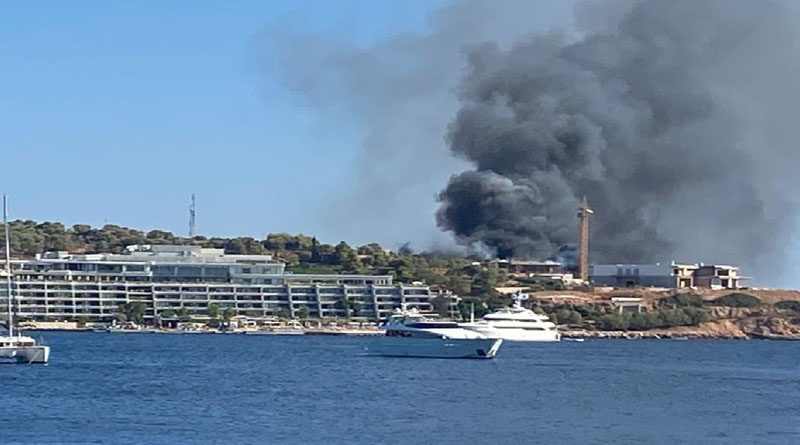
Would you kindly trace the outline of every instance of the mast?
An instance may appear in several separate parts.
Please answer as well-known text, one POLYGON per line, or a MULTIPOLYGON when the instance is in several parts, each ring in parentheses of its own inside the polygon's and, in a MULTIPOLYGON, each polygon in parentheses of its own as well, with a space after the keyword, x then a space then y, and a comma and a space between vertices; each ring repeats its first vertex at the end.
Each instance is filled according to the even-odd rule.
POLYGON ((5 262, 7 277, 7 328, 9 333, 9 337, 13 337, 13 326, 12 303, 12 283, 11 272, 10 249, 10 230, 8 220, 8 214, 7 195, 3 194, 3 218, 5 237, 5 262))

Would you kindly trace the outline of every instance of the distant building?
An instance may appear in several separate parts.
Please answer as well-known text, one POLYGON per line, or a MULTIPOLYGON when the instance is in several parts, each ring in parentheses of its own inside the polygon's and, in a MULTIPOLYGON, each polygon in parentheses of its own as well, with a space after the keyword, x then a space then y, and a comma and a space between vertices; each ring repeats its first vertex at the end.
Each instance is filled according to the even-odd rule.
POLYGON ((625 312, 629 312, 631 313, 638 312, 642 312, 646 307, 646 306, 642 298, 634 297, 612 297, 611 302, 614 310, 621 314, 625 312))
POLYGON ((511 259, 509 260, 498 260, 497 263, 500 268, 506 269, 509 274, 513 276, 531 278, 538 283, 547 286, 553 286, 571 284, 574 280, 574 275, 570 272, 566 272, 560 262, 548 260, 543 261, 511 259))
POLYGON ((696 287, 716 289, 737 289, 741 287, 739 282, 744 278, 740 276, 740 272, 738 267, 727 265, 705 265, 701 263, 699 265, 695 265, 693 270, 691 282, 685 281, 692 287, 696 287))
MULTIPOLYGON (((284 308, 294 316, 300 311, 307 311, 310 317, 328 317, 345 316, 344 311, 335 307, 337 301, 346 298, 361 303, 360 316, 376 319, 383 318, 402 305, 425 311, 433 311, 432 299, 437 296, 425 285, 395 284, 391 275, 329 274, 294 274, 285 271, 285 265, 268 255, 228 255, 221 249, 208 249, 191 246, 138 245, 128 247, 124 254, 102 254, 82 255, 63 252, 49 252, 30 260, 16 260, 12 262, 12 294, 19 317, 36 320, 55 320, 85 317, 92 321, 111 321, 120 303, 139 301, 147 306, 145 318, 151 318, 163 311, 185 308, 189 314, 203 316, 210 303, 217 303, 222 309, 233 308, 237 314, 256 319, 269 319, 284 308)), ((446 296, 451 299, 450 312, 457 313, 456 297, 446 296)), ((0 298, 6 299, 6 287, 2 286, 0 298)), ((5 313, 5 305, 0 305, 0 313, 5 313)))
POLYGON ((590 267, 592 283, 599 286, 626 287, 692 288, 729 289, 738 289, 743 278, 740 276, 738 267, 726 265, 682 264, 674 263, 668 264, 641 265, 637 264, 616 264, 594 265, 590 267))
POLYGON ((592 283, 598 286, 625 287, 658 287, 669 288, 676 287, 676 283, 675 279, 672 275, 672 269, 670 265, 655 264, 651 265, 629 264, 598 264, 590 266, 590 279, 592 283))
POLYGON ((509 274, 532 276, 530 275, 545 275, 562 274, 562 267, 561 263, 553 261, 540 261, 513 259, 508 260, 498 260, 498 266, 502 268, 506 268, 509 274))

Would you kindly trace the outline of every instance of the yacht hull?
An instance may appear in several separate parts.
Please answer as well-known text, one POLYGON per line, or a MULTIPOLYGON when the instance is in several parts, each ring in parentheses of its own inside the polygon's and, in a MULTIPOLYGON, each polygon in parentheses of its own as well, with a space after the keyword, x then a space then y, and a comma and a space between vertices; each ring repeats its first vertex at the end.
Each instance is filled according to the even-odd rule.
POLYGON ((43 364, 48 362, 50 353, 50 346, 7 346, 5 347, 0 347, 0 363, 31 364, 43 364))
POLYGON ((396 357, 447 358, 490 359, 495 357, 502 343, 501 339, 454 339, 424 338, 383 337, 377 340, 367 348, 367 354, 372 355, 396 357))
POLYGON ((556 342, 560 341, 560 333, 556 331, 529 330, 520 328, 504 328, 500 329, 489 326, 476 326, 468 324, 461 324, 463 328, 468 329, 493 339, 502 339, 507 341, 520 342, 556 342))

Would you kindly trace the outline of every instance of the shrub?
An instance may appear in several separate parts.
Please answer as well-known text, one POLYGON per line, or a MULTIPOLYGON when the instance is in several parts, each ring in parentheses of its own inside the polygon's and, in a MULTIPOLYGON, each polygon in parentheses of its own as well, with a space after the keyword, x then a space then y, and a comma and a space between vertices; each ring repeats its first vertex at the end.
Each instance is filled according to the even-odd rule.
POLYGON ((794 300, 785 300, 779 302, 775 304, 775 308, 779 309, 783 309, 790 310, 796 312, 800 312, 800 301, 794 300))
POLYGON ((712 303, 717 306, 733 307, 738 308, 754 308, 760 306, 761 303, 759 299, 749 294, 737 293, 733 293, 714 299, 712 303))
POLYGON ((629 317, 625 314, 618 314, 606 314, 600 317, 598 321, 601 330, 627 330, 629 326, 629 317))
POLYGON ((647 330, 652 328, 652 322, 650 314, 644 313, 633 313, 630 318, 628 327, 632 330, 647 330))
POLYGON ((557 324, 562 324, 579 325, 583 323, 583 318, 581 314, 577 311, 569 309, 560 309, 555 313, 550 316, 553 322, 557 324))
POLYGON ((659 305, 678 307, 703 307, 703 299, 697 295, 680 293, 676 293, 658 300, 659 305))
POLYGON ((688 317, 690 325, 696 326, 703 322, 707 320, 707 316, 705 312, 701 309, 690 307, 686 308, 683 308, 683 312, 684 311, 688 317))
POLYGON ((600 313, 595 307, 591 306, 576 306, 575 309, 583 318, 593 318, 597 317, 600 313))
POLYGON ((668 328, 678 326, 682 326, 697 325, 706 320, 706 314, 702 309, 691 307, 676 309, 660 309, 656 311, 645 313, 619 314, 610 314, 600 317, 599 322, 600 329, 605 330, 646 330, 658 328, 668 328))

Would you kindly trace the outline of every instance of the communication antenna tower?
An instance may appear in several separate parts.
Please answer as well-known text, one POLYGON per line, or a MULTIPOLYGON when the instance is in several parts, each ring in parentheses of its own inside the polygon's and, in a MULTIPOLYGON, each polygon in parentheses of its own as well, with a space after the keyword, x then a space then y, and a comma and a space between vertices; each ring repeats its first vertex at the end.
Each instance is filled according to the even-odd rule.
POLYGON ((189 207, 189 231, 188 233, 190 238, 195 236, 196 212, 196 201, 195 194, 191 194, 191 203, 189 207))

